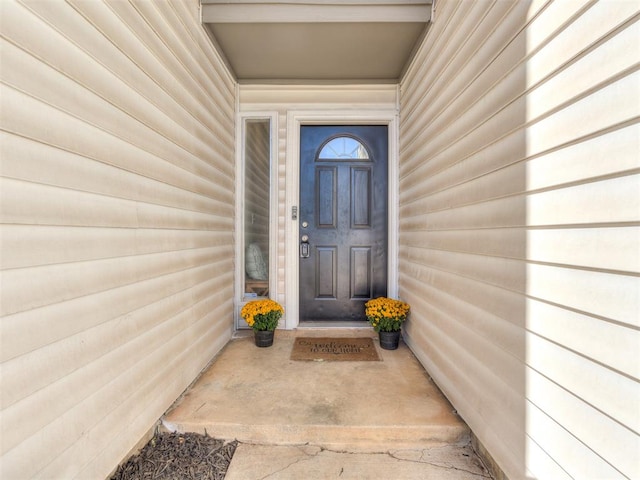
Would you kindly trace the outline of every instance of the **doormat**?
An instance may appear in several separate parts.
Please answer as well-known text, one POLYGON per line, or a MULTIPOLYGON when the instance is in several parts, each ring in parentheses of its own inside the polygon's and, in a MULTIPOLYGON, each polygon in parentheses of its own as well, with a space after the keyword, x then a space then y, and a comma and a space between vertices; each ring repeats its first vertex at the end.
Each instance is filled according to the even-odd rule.
POLYGON ((290 359, 296 361, 381 361, 372 339, 368 337, 358 338, 339 338, 317 337, 296 337, 294 343, 290 359))

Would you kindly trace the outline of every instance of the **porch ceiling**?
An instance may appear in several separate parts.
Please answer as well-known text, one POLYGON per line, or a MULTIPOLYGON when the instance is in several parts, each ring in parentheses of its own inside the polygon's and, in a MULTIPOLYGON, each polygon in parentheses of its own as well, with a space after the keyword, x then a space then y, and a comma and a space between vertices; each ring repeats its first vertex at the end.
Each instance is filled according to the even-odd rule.
POLYGON ((393 83, 397 82, 422 37, 431 18, 431 0, 302 0, 283 2, 270 2, 259 0, 202 0, 202 20, 217 47, 240 83, 299 83, 322 82, 349 83, 393 83))

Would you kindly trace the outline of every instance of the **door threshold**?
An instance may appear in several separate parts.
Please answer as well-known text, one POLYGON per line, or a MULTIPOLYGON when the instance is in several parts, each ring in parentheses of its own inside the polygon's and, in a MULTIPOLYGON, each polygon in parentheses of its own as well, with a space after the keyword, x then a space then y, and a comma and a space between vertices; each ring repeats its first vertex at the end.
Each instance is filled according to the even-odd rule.
POLYGON ((301 321, 298 325, 298 329, 338 329, 342 328, 349 329, 365 329, 369 330, 373 328, 365 321, 301 321))

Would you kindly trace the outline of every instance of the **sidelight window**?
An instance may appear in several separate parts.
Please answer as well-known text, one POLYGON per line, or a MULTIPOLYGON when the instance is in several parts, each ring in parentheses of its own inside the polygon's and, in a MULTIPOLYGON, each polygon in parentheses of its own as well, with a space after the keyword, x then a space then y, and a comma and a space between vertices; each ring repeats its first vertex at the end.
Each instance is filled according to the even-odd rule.
POLYGON ((272 123, 271 118, 244 118, 242 123, 243 129, 243 143, 242 147, 243 165, 243 197, 242 201, 243 235, 243 299, 248 300, 254 297, 269 297, 271 252, 270 235, 272 200, 272 170, 271 166, 272 152, 272 123))

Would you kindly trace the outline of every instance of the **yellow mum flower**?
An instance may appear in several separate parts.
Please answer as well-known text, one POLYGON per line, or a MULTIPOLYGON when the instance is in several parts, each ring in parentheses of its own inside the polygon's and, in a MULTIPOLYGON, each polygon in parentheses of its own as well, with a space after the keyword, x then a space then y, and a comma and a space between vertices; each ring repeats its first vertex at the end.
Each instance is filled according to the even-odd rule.
POLYGON ((376 332, 383 331, 387 332, 400 330, 403 322, 405 321, 410 310, 410 306, 406 303, 399 300, 393 299, 386 297, 380 297, 370 300, 365 303, 365 314, 368 320, 371 324, 376 332))
POLYGON ((284 313, 283 307, 276 301, 269 299, 253 300, 245 304, 241 310, 241 315, 245 320, 249 326, 255 330, 275 330, 281 317, 284 313))

